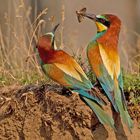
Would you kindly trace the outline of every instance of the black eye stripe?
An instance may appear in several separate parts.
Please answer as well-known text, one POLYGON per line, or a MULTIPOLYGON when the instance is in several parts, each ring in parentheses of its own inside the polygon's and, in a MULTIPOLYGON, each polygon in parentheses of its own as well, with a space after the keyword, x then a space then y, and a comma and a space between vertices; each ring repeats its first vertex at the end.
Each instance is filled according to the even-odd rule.
POLYGON ((110 27, 110 22, 102 18, 97 18, 97 21, 102 23, 103 24, 108 27, 110 27))
POLYGON ((98 20, 103 23, 107 21, 106 20, 101 18, 98 19, 98 20))

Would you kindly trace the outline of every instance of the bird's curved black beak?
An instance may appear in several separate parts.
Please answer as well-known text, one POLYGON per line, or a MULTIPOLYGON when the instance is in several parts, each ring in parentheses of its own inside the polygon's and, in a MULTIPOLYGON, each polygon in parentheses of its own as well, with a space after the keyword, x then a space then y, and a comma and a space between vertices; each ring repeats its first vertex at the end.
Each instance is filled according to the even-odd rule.
POLYGON ((85 15, 84 16, 95 21, 97 20, 95 19, 97 19, 95 14, 85 13, 85 15))
POLYGON ((60 24, 58 24, 53 28, 52 33, 54 34, 60 24))
MULTIPOLYGON (((58 24, 53 28, 52 33, 55 34, 55 32, 60 24, 58 24)), ((55 36, 56 35, 54 35, 52 43, 52 46, 54 46, 55 36)))

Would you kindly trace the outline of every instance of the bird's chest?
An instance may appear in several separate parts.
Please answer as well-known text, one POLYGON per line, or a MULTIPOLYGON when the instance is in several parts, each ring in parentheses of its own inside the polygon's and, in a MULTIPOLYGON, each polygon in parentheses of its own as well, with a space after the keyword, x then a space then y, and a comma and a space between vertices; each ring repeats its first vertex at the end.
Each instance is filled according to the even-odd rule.
POLYGON ((53 58, 54 60, 54 56, 55 56, 53 51, 45 51, 42 49, 37 50, 39 51, 39 53, 40 57, 44 64, 48 64, 52 63, 53 58))

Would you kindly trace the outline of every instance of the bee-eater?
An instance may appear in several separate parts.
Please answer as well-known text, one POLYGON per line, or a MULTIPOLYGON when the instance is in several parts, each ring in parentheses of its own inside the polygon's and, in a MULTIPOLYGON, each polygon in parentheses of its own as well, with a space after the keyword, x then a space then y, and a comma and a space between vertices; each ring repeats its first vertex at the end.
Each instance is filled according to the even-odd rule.
POLYGON ((132 120, 131 119, 127 110, 125 98, 123 91, 123 82, 121 70, 120 65, 120 58, 118 52, 118 44, 119 34, 121 26, 121 21, 117 16, 110 14, 104 14, 100 15, 90 14, 86 12, 86 8, 81 9, 78 13, 77 11, 78 19, 80 22, 82 18, 86 17, 94 21, 97 27, 97 33, 95 37, 89 42, 87 49, 87 56, 92 69, 97 78, 97 79, 111 102, 116 112, 120 113, 120 115, 124 123, 128 126, 130 130, 133 126, 132 120))
POLYGON ((68 54, 62 50, 58 50, 55 46, 55 34, 54 36, 55 31, 58 26, 59 25, 56 25, 53 30, 52 32, 47 33, 41 37, 39 38, 37 46, 40 58, 41 58, 41 66, 44 73, 50 78, 54 81, 60 84, 69 89, 73 89, 74 92, 77 92, 84 101, 95 113, 101 123, 104 124, 110 125, 113 129, 114 127, 114 121, 105 111, 102 107, 102 105, 105 105, 105 103, 99 95, 92 92, 93 91, 93 87, 90 81, 80 66, 73 57, 68 54))

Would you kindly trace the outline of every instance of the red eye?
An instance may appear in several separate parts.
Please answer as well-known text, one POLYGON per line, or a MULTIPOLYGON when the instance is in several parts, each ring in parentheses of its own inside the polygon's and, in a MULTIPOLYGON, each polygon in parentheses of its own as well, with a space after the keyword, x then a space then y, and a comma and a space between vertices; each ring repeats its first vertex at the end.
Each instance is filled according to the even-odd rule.
POLYGON ((105 23, 105 20, 104 19, 100 19, 100 22, 105 23))

